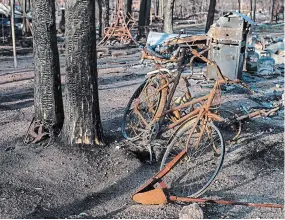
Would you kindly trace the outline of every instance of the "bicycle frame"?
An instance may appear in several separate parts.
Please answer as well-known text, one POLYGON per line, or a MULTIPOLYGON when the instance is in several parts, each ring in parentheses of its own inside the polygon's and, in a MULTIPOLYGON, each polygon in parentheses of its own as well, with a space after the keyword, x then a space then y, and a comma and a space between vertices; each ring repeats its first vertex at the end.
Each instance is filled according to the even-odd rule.
MULTIPOLYGON (((158 123, 158 132, 151 137, 155 138, 158 133, 163 133, 180 125, 181 125, 189 119, 192 118, 197 118, 191 131, 188 140, 188 142, 195 129, 201 120, 202 127, 197 144, 197 147, 204 131, 207 123, 214 120, 220 122, 224 121, 224 119, 218 115, 210 111, 211 106, 216 94, 216 92, 221 84, 229 83, 242 84, 241 80, 230 80, 223 76, 219 68, 215 62, 211 61, 201 54, 207 51, 207 49, 200 52, 198 52, 187 45, 187 47, 191 52, 193 56, 190 62, 190 68, 195 57, 204 61, 209 65, 214 65, 217 71, 218 78, 209 94, 203 96, 198 98, 195 98, 190 101, 170 109, 171 102, 180 79, 183 71, 184 59, 186 47, 180 47, 181 51, 181 55, 178 59, 178 72, 177 76, 169 81, 165 80, 166 77, 162 74, 161 77, 165 83, 159 87, 154 95, 155 95, 167 87, 169 88, 170 83, 173 83, 173 86, 170 91, 168 95, 165 94, 166 103, 164 107, 164 110, 160 109, 153 119, 152 123, 149 124, 147 122, 143 117, 138 110, 138 107, 135 103, 134 110, 135 112, 149 131, 151 127, 151 124, 158 123), (166 127, 162 128, 161 127, 165 120, 166 116, 182 109, 198 103, 201 104, 201 102, 204 102, 201 107, 197 107, 192 111, 172 123, 166 127)), ((186 93, 190 97, 192 96, 188 88, 186 93)), ((184 79, 187 85, 188 80, 184 79)))
MULTIPOLYGON (((207 101, 201 107, 197 108, 184 116, 175 122, 169 125, 163 132, 171 129, 181 124, 190 118, 197 116, 197 121, 196 126, 203 115, 204 116, 206 113, 208 118, 218 121, 224 120, 219 116, 209 111, 219 85, 222 83, 225 83, 225 79, 221 73, 217 65, 201 55, 208 50, 201 51, 203 52, 199 54, 196 50, 192 50, 193 57, 197 57, 208 63, 215 65, 217 69, 218 75, 221 79, 217 80, 213 88, 210 93, 206 95, 199 98, 194 99, 186 103, 173 108, 169 109, 173 96, 178 84, 182 74, 183 58, 185 54, 185 47, 184 49, 178 67, 178 73, 174 80, 174 84, 167 98, 167 102, 164 112, 153 120, 159 121, 159 124, 162 124, 165 118, 165 116, 172 112, 194 105, 203 101, 207 101)), ((167 88, 170 83, 167 83, 167 88)), ((194 59, 191 59, 192 63, 194 59)), ((165 88, 164 85, 161 87, 165 88)), ((189 90, 186 91, 189 93, 189 90)), ((191 94, 188 95, 191 96, 191 94)))

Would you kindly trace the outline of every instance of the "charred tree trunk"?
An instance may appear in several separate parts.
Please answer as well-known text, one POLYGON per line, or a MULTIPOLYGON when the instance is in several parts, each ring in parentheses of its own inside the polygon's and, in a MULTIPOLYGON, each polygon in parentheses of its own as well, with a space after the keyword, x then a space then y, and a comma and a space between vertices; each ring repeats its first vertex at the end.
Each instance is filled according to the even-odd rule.
POLYGON ((145 26, 149 26, 150 22, 151 10, 151 0, 146 0, 146 15, 145 22, 145 26))
POLYGON ((125 0, 125 4, 126 18, 126 22, 130 21, 129 20, 129 16, 132 15, 132 2, 134 1, 130 0, 125 0))
POLYGON ((145 10, 146 12, 146 0, 141 0, 140 4, 139 17, 138 23, 140 35, 141 35, 142 28, 145 26, 146 15, 145 10))
POLYGON ((150 21, 150 12, 151 4, 151 0, 142 0, 140 4, 139 19, 138 23, 140 27, 141 26, 145 26, 149 25, 150 21))
POLYGON ((96 52, 95 11, 95 0, 87 0, 83 1, 77 0, 71 0, 66 2, 66 48, 67 52, 66 63, 66 77, 65 96, 66 96, 64 109, 65 113, 65 117, 63 135, 65 141, 71 145, 102 145, 103 141, 103 137, 101 124, 99 104, 97 75, 96 52))
POLYGON ((55 129, 62 129, 63 119, 64 121, 60 73, 59 59, 56 34, 55 11, 55 4, 54 0, 32 0, 33 16, 33 28, 34 32, 33 37, 34 57, 35 73, 34 103, 35 107, 35 120, 47 121, 53 124, 55 129))
POLYGON ((167 2, 166 3, 164 10, 164 32, 167 33, 173 33, 173 18, 174 2, 176 0, 163 0, 167 2))
POLYGON ((275 0, 271 0, 271 9, 270 18, 270 22, 273 23, 274 17, 274 12, 275 0))
POLYGON ((109 22, 110 7, 109 0, 102 0, 102 5, 103 9, 102 13, 103 13, 102 19, 103 17, 102 25, 103 23, 103 30, 110 25, 109 22))
POLYGON ((238 0, 238 11, 240 14, 241 10, 241 0, 238 0))
POLYGON ((110 11, 110 4, 109 0, 100 0, 102 1, 102 5, 101 3, 103 9, 102 12, 103 13, 102 18, 103 19, 102 22, 103 29, 102 29, 104 33, 104 30, 105 28, 110 26, 110 17, 109 19, 110 11))
POLYGON ((27 34, 27 29, 26 14, 27 10, 26 9, 26 5, 27 7, 26 2, 27 4, 26 0, 23 0, 22 3, 23 18, 23 21, 22 34, 25 35, 27 34))
POLYGON ((254 1, 253 4, 253 20, 255 23, 256 19, 256 0, 252 0, 254 1))
POLYGON ((126 12, 127 16, 132 14, 132 6, 133 0, 127 0, 126 5, 126 10, 127 14, 126 12))
POLYGON ((145 26, 148 26, 150 22, 150 16, 151 0, 141 0, 140 6, 139 17, 138 25, 139 27, 139 35, 142 36, 144 35, 145 30, 145 26))
POLYGON ((206 24, 205 33, 207 33, 214 21, 215 11, 216 4, 216 0, 210 0, 209 8, 208 13, 207 20, 206 24))

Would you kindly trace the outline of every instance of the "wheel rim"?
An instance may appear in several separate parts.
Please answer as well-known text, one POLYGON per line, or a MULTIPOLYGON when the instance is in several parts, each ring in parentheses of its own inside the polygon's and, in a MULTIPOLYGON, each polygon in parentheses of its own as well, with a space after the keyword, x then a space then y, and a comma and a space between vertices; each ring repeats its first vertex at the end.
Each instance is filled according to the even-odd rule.
POLYGON ((155 77, 151 78, 138 88, 134 95, 131 99, 129 103, 125 112, 122 127, 123 136, 130 140, 137 140, 143 133, 146 129, 146 125, 134 110, 136 105, 138 111, 148 124, 152 121, 158 107, 160 98, 160 92, 157 91, 159 84, 155 77))
MULTIPOLYGON (((199 135, 200 127, 197 128, 190 139, 187 153, 165 177, 164 179, 170 189, 170 193, 182 197, 196 197, 202 194, 208 187, 214 179, 221 168, 224 156, 224 145, 222 136, 218 129, 212 124, 208 124, 206 130, 203 135, 200 143, 197 149, 193 148, 193 143, 197 142, 199 135)), ((184 149, 192 127, 188 125, 183 129, 177 133, 176 137, 172 140, 164 156, 161 166, 161 168, 175 157, 180 152, 184 149)))

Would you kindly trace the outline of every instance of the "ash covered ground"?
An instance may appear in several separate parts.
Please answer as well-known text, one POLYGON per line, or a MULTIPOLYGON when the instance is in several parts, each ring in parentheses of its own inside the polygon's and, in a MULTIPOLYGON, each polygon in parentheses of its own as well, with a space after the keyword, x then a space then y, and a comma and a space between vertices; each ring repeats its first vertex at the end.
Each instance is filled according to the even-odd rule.
MULTIPOLYGON (((100 107, 106 143, 105 147, 90 149, 82 149, 72 148, 57 143, 45 146, 45 144, 29 145, 23 144, 23 138, 33 117, 33 62, 32 55, 20 56, 18 70, 13 70, 13 57, 0 57, 0 214, 0 218, 178 218, 180 211, 185 204, 179 203, 171 203, 166 205, 152 206, 139 205, 132 201, 131 197, 135 190, 158 170, 159 163, 151 165, 144 162, 143 157, 130 151, 130 144, 123 139, 120 132, 120 128, 124 109, 129 99, 135 90, 144 79, 147 72, 153 70, 151 65, 144 66, 139 64, 140 54, 139 50, 133 49, 133 53, 124 57, 112 58, 98 58, 100 107)), ((241 137, 234 143, 227 142, 225 160, 223 168, 210 188, 203 196, 217 199, 221 199, 260 203, 275 203, 284 204, 284 150, 283 146, 284 138, 284 110, 269 118, 256 118, 243 123, 241 137)), ((224 90, 222 102, 224 107, 238 114, 244 114, 243 109, 270 107, 276 100, 280 100, 283 92, 284 76, 274 76, 268 79, 244 73, 244 80, 256 93, 251 95, 244 89, 236 87, 230 87, 224 90)), ((209 204, 200 204, 206 218, 284 218, 284 212, 279 209, 262 208, 209 204)), ((64 83, 64 55, 60 55, 62 80, 64 83)), ((206 92, 208 88, 202 88, 193 82, 193 89, 197 92, 206 92)))

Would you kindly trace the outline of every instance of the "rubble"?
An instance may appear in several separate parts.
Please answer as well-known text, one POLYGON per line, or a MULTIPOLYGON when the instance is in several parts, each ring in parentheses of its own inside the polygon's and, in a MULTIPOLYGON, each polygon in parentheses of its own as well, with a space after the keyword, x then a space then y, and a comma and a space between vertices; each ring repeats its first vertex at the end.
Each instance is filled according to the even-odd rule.
POLYGON ((252 36, 252 45, 249 45, 248 47, 246 63, 247 71, 253 73, 255 73, 261 76, 279 75, 284 73, 285 52, 284 45, 284 39, 280 37, 273 37, 269 35, 263 36, 252 36), (256 63, 258 57, 258 69, 255 69, 256 63))

